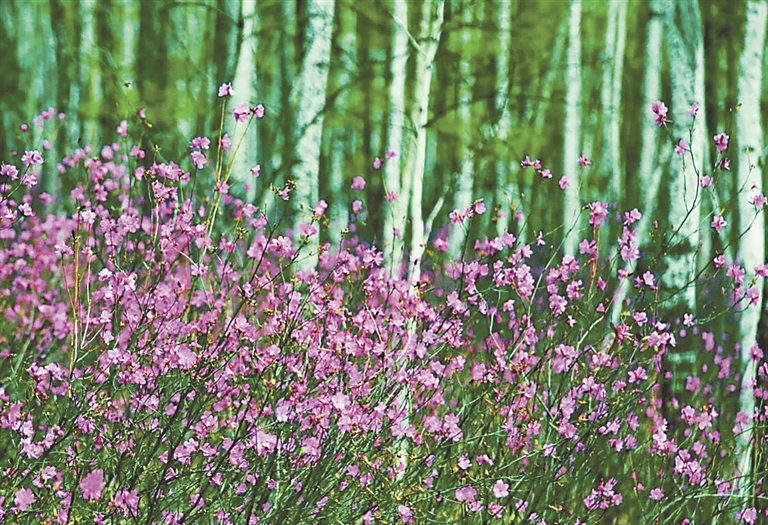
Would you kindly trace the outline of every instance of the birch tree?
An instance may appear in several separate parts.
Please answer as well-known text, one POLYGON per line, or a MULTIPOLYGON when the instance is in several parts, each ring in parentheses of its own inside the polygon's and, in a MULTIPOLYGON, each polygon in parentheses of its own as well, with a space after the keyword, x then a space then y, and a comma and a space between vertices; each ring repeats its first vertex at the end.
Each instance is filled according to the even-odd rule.
MULTIPOLYGON (((739 229, 742 233, 738 249, 738 257, 745 270, 754 276, 755 266, 765 263, 765 223, 761 214, 757 214, 753 201, 762 186, 762 171, 759 158, 763 150, 763 130, 761 121, 760 100, 762 77, 762 63, 766 40, 766 23, 768 11, 768 3, 764 0, 748 1, 744 48, 739 60, 738 95, 742 107, 736 116, 736 132, 738 143, 738 188, 742 193, 738 195, 739 229)), ((755 345, 763 297, 763 284, 760 278, 753 281, 758 292, 755 304, 745 305, 739 321, 740 363, 742 377, 739 409, 750 417, 751 422, 737 438, 739 469, 742 479, 740 485, 743 496, 747 496, 753 472, 752 457, 753 437, 752 426, 755 414, 755 396, 754 392, 756 365, 750 354, 755 345)))
MULTIPOLYGON (((255 105, 257 80, 255 61, 258 51, 256 0, 242 0, 241 18, 243 22, 243 30, 233 84, 233 94, 231 105, 244 104, 255 105)), ((258 142, 257 125, 252 119, 247 127, 239 130, 233 129, 230 133, 236 140, 235 144, 241 144, 237 149, 233 167, 234 180, 248 184, 248 190, 246 196, 248 202, 254 202, 256 194, 255 186, 250 175, 250 169, 256 165, 258 160, 258 142)), ((231 120, 229 120, 231 126, 236 129, 231 120)))
MULTIPOLYGON (((471 205, 473 192, 475 162, 472 144, 472 113, 471 109, 472 97, 472 91, 475 81, 471 67, 469 51, 471 34, 469 28, 473 18, 471 9, 467 5, 461 6, 460 1, 456 0, 454 12, 462 8, 462 28, 459 32, 459 51, 460 49, 457 124, 459 130, 460 148, 461 152, 460 167, 453 198, 453 210, 463 213, 471 205)), ((454 224, 450 232, 448 253, 451 258, 456 259, 461 257, 464 244, 467 233, 465 224, 454 224)))
POLYGON ((623 172, 620 160, 620 134, 621 114, 619 110, 621 104, 624 52, 626 37, 626 24, 627 2, 608 2, 608 20, 606 32, 601 95, 603 127, 603 153, 601 161, 609 174, 610 200, 621 204, 622 184, 622 178, 623 172))
MULTIPOLYGON (((668 221, 671 234, 664 254, 665 270, 662 276, 663 287, 671 296, 673 302, 670 306, 679 308, 684 313, 696 314, 696 292, 694 284, 696 271, 696 257, 700 236, 700 202, 698 190, 698 172, 703 166, 705 143, 703 107, 706 107, 704 97, 704 76, 702 22, 697 0, 687 0, 683 2, 666 2, 664 22, 672 85, 671 109, 672 133, 676 140, 684 139, 690 146, 690 152, 683 156, 675 155, 668 167, 669 208, 668 221), (695 124, 691 130, 689 110, 695 101, 700 107, 695 124)), ((695 361, 695 352, 678 350, 668 354, 674 376, 671 395, 682 388, 682 375, 695 361)))
POLYGON ((332 132, 332 141, 330 157, 330 170, 329 183, 332 200, 330 204, 330 212, 331 224, 329 234, 332 244, 338 244, 341 239, 341 232, 348 227, 348 205, 347 192, 344 186, 346 157, 354 153, 355 138, 356 132, 347 128, 345 121, 348 111, 348 106, 351 95, 350 90, 355 73, 357 57, 356 13, 348 7, 337 4, 338 38, 337 48, 339 52, 339 69, 337 75, 337 81, 340 91, 335 103, 335 111, 339 124, 332 132))
MULTIPOLYGON (((425 224, 423 217, 422 199, 423 195, 423 184, 426 164, 427 134, 426 126, 429 112, 429 96, 433 73, 434 58, 440 41, 444 15, 444 0, 424 0, 422 7, 418 45, 416 52, 415 82, 414 99, 410 117, 415 136, 413 145, 408 148, 408 160, 406 164, 409 175, 412 179, 411 218, 413 222, 410 252, 410 267, 409 278, 412 283, 418 283, 420 278, 421 262, 432 221, 436 214, 433 209, 425 224)), ((439 198, 435 210, 439 211, 443 201, 439 198)))
POLYGON ((565 229, 565 237, 563 243, 564 254, 575 256, 580 234, 579 221, 580 207, 579 194, 580 178, 576 163, 580 153, 581 119, 581 39, 580 35, 581 15, 581 0, 571 0, 569 12, 569 31, 567 57, 566 84, 566 100, 562 173, 570 179, 570 187, 565 189, 564 193, 563 216, 563 225, 565 229))
MULTIPOLYGON (((495 106, 500 115, 498 123, 497 139, 501 143, 505 143, 508 139, 512 121, 508 99, 510 44, 511 36, 510 17, 511 17, 509 0, 497 0, 498 16, 497 20, 499 45, 499 51, 496 61, 496 95, 495 106)), ((496 160, 495 170, 496 174, 496 190, 495 202, 499 209, 496 225, 496 232, 499 236, 507 232, 509 228, 511 208, 513 197, 518 195, 519 191, 515 182, 511 186, 508 179, 510 162, 506 156, 502 156, 496 160)))
POLYGON ((401 166, 405 112, 406 69, 408 57, 408 6, 405 0, 393 0, 393 15, 392 54, 390 65, 391 80, 389 92, 389 126, 387 136, 387 160, 384 166, 384 176, 388 205, 385 213, 384 230, 384 256, 386 265, 392 275, 399 275, 402 262, 405 230, 410 186, 406 181, 401 181, 401 166), (396 157, 389 159, 391 151, 396 157))
MULTIPOLYGON (((642 116, 640 160, 638 168, 638 179, 637 186, 643 189, 640 193, 639 206, 643 218, 637 223, 636 234, 637 243, 642 243, 645 239, 657 206, 658 193, 664 161, 658 161, 659 151, 659 134, 658 127, 651 116, 651 104, 661 98, 661 60, 664 5, 662 0, 652 0, 650 8, 650 14, 646 30, 645 62, 643 86, 643 99, 641 108, 642 116)), ((624 302, 631 284, 628 278, 620 282, 613 300, 611 315, 612 323, 618 325, 624 302)), ((629 274, 636 269, 635 261, 630 261, 626 268, 629 274)))
MULTIPOLYGON (((302 242, 299 225, 312 222, 313 208, 318 199, 319 191, 319 162, 326 91, 328 77, 334 8, 334 0, 309 0, 307 3, 306 50, 302 60, 300 72, 291 95, 293 105, 296 109, 296 143, 294 151, 295 163, 292 169, 292 175, 295 186, 291 200, 295 214, 294 223, 294 241, 297 245, 302 242)), ((319 238, 316 234, 310 236, 298 263, 299 269, 315 268, 318 258, 319 238)))

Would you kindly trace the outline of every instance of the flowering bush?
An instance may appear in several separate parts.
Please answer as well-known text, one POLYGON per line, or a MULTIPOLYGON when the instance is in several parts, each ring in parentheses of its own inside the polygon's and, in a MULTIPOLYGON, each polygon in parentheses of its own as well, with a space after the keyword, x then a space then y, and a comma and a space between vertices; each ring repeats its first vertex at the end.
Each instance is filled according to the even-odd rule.
MULTIPOLYGON (((51 195, 33 193, 38 165, 48 160, 31 144, 20 160, 0 167, 0 303, 5 317, 0 327, 0 520, 16 523, 485 523, 490 521, 573 524, 607 522, 707 523, 717 518, 754 524, 766 511, 765 405, 754 414, 737 413, 736 345, 688 315, 672 316, 664 312, 658 275, 649 268, 631 272, 618 263, 643 261, 633 227, 642 215, 634 209, 617 218, 623 234, 610 257, 599 232, 610 227, 609 205, 597 201, 586 206, 592 231, 581 243, 579 257, 557 256, 541 234, 534 245, 520 244, 512 234, 476 241, 471 257, 452 262, 433 255, 416 286, 385 271, 381 250, 354 237, 321 249, 317 269, 296 270, 305 238, 321 234, 327 203, 321 200, 296 239, 280 228, 280 209, 273 217, 229 194, 240 189, 230 178, 239 138, 220 135, 213 154, 209 137, 192 138, 190 158, 179 163, 151 161, 124 120, 118 127, 119 140, 98 151, 87 145, 64 159, 59 168, 82 178, 70 194, 72 213, 50 214, 51 195), (685 379, 688 399, 665 399, 664 355, 681 347, 696 348, 707 356, 700 372, 685 379), (754 473, 738 473, 733 438, 747 428, 754 430, 754 473), (616 324, 609 321, 615 291, 621 282, 632 283, 616 324)), ((721 255, 713 262, 711 279, 735 294, 725 315, 735 315, 751 301, 743 267, 721 255)), ((264 116, 264 108, 240 105, 231 114, 241 128, 264 116)), ((487 210, 480 202, 450 216, 456 227, 487 210)), ((752 349, 762 385, 768 373, 762 349, 752 349)), ((667 106, 656 104, 656 122, 664 125, 667 106)), ((291 183, 273 191, 288 201, 291 183)), ((226 101, 233 89, 225 83, 217 93, 226 101)), ((728 224, 716 216, 711 226, 719 230, 728 224)), ((363 190, 366 182, 358 176, 351 187, 363 190)), ((757 398, 768 398, 768 390, 755 389, 757 398)), ((356 199, 353 219, 365 205, 356 199)), ((728 139, 717 136, 718 152, 728 139)))

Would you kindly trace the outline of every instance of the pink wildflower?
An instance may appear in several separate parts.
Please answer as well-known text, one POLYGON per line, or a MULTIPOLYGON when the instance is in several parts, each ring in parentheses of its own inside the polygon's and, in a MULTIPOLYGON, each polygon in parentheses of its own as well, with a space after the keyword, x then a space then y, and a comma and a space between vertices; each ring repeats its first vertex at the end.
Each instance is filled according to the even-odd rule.
POLYGON ((219 87, 218 92, 218 97, 221 97, 232 96, 233 94, 232 84, 230 83, 224 83, 219 87))
POLYGON ((103 470, 98 469, 85 476, 80 482, 79 486, 84 500, 92 500, 97 501, 101 498, 104 485, 104 477, 103 470))

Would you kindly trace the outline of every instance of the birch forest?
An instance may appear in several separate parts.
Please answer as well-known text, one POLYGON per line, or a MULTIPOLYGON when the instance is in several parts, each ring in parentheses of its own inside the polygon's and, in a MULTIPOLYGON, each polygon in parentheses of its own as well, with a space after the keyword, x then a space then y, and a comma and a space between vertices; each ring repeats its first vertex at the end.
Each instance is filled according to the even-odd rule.
MULTIPOLYGON (((37 136, 46 151, 33 194, 51 196, 50 213, 72 213, 79 181, 62 165, 74 149, 119 142, 121 120, 133 125, 145 167, 173 160, 192 172, 191 138, 232 139, 234 159, 226 190, 235 198, 279 219, 303 250, 295 271, 311 271, 350 237, 378 246, 387 273, 423 291, 434 283, 425 261, 439 261, 449 274, 455 262, 484 256, 495 242, 538 247, 530 265, 545 268, 552 260, 590 256, 606 262, 614 294, 605 307, 606 333, 632 321, 627 295, 646 289, 675 326, 669 330, 730 334, 737 395, 723 404, 739 414, 768 414, 768 392, 755 355, 768 347, 765 193, 768 186, 768 103, 767 0, 0 0, 0 161, 19 164, 35 117, 50 108, 63 114, 54 136, 37 136), (242 128, 230 112, 244 104, 259 117, 242 128), (323 216, 317 236, 305 232, 323 216), (231 100, 221 98, 230 83, 231 100)), ((690 378, 705 374, 702 357, 727 342, 718 340, 709 345, 672 344, 658 362, 661 413, 695 391, 690 378)), ((755 426, 734 436, 739 473, 758 472, 757 459, 765 457, 766 432, 755 426)), ((411 401, 402 391, 394 397, 403 410, 411 401)), ((596 261, 591 278, 604 288, 596 261)), ((408 449, 403 445, 397 455, 407 465, 408 449)), ((413 320, 403 322, 405 333, 413 335, 413 320)))

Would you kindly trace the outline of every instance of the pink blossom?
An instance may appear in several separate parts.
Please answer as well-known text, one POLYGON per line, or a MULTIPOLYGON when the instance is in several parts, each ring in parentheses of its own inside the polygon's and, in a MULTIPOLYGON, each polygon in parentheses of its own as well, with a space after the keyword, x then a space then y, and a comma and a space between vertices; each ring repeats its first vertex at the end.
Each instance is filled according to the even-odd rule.
POLYGON ((31 489, 21 488, 15 494, 14 502, 20 511, 26 511, 29 506, 36 501, 34 493, 31 489))
POLYGON ((761 194, 754 195, 749 202, 755 206, 755 208, 759 211, 763 210, 767 200, 764 194, 760 193, 761 194))
POLYGON ((677 155, 681 156, 685 154, 688 150, 689 146, 685 140, 681 139, 677 145, 676 145, 674 150, 677 155))
POLYGON ((487 209, 485 203, 481 201, 478 201, 473 204, 473 209, 475 214, 480 215, 484 213, 487 209))
POLYGON ((691 116, 696 116, 700 107, 698 103, 694 101, 689 108, 688 113, 691 116))
POLYGON ((323 216, 328 207, 327 201, 321 199, 317 202, 313 211, 313 218, 318 219, 323 216))
POLYGON ((82 479, 79 486, 82 496, 84 500, 92 500, 97 501, 101 498, 104 485, 104 475, 102 469, 98 469, 91 472, 82 479))
POLYGON ((413 512, 410 508, 404 505, 400 504, 398 507, 398 513, 403 523, 414 523, 413 512))
POLYGON ((190 147, 193 149, 201 149, 208 150, 210 146, 210 139, 207 137, 194 137, 191 141, 190 147))
POLYGON ((509 485, 501 480, 497 480, 492 486, 492 490, 494 497, 499 498, 503 498, 509 495, 509 490, 508 492, 509 485))
POLYGON ((592 165, 592 162, 585 156, 587 155, 581 155, 577 161, 577 164, 587 167, 592 165))
POLYGON ((190 157, 193 163, 198 170, 203 169, 208 162, 208 160, 202 152, 198 151, 194 151, 190 153, 190 157))
POLYGON ((570 187, 570 181, 568 177, 566 176, 561 177, 561 178, 558 183, 561 189, 564 190, 570 187))
POLYGON ((722 170, 730 170, 730 159, 726 158, 721 158, 718 163, 718 167, 722 170))
POLYGON ((716 230, 718 234, 722 232, 723 228, 727 226, 727 223, 722 216, 715 215, 711 223, 711 227, 716 230))
POLYGON ((722 131, 713 137, 713 139, 716 145, 716 151, 719 153, 727 149, 729 140, 729 136, 722 131))
POLYGON ((230 83, 224 83, 219 87, 218 92, 218 97, 221 97, 232 96, 233 94, 232 84, 230 83))
POLYGON ((373 166, 375 170, 380 170, 383 165, 384 161, 378 157, 376 157, 373 162, 373 166))
POLYGON ((247 121, 250 113, 250 109, 246 103, 242 103, 235 106, 232 110, 233 117, 235 122, 242 123, 247 121))
POLYGON ((228 134, 224 134, 222 138, 221 136, 220 143, 220 147, 225 151, 229 151, 231 147, 231 140, 228 134))
POLYGON ((22 162, 26 168, 27 167, 43 164, 44 160, 42 156, 39 151, 35 150, 25 151, 25 153, 22 157, 22 162))
MULTIPOLYGON (((521 166, 522 168, 533 167, 534 165, 534 161, 531 161, 530 157, 527 154, 524 159, 521 162, 521 166)), ((536 163, 540 162, 537 159, 536 163)))
POLYGON ((254 177, 258 178, 260 174, 261 168, 262 167, 258 164, 251 168, 250 169, 250 174, 254 177))
POLYGON ((475 497, 477 493, 477 489, 472 486, 466 486, 455 489, 455 499, 460 502, 470 502, 475 501, 475 497))
POLYGON ((656 101, 651 104, 651 109, 654 115, 654 120, 659 127, 666 125, 667 121, 667 117, 668 109, 666 105, 661 101, 656 101))
POLYGON ((357 176, 353 178, 352 183, 350 187, 351 189, 360 190, 364 190, 366 186, 366 182, 364 178, 360 176, 357 176))
POLYGON ((713 181, 712 177, 706 175, 702 175, 700 179, 700 187, 703 188, 711 186, 713 181))
POLYGON ((391 203, 398 199, 398 195, 395 193, 391 191, 387 191, 386 195, 386 199, 388 203, 391 203))
POLYGON ((652 488, 649 494, 649 498, 654 501, 659 501, 664 498, 664 493, 662 489, 658 488, 654 488, 653 490, 652 488))
POLYGON ((389 160, 393 159, 397 157, 397 153, 391 150, 386 151, 385 160, 389 160))
POLYGON ((352 204, 352 209, 354 213, 358 213, 363 210, 363 205, 361 201, 359 200, 355 200, 352 204))
POLYGON ((546 179, 550 179, 553 176, 551 172, 548 168, 544 168, 538 172, 540 174, 542 178, 546 179))
POLYGON ((265 113, 265 109, 263 105, 262 104, 258 104, 257 106, 251 108, 251 112, 252 112, 255 118, 260 119, 264 117, 265 113))
POLYGON ((117 132, 120 137, 126 137, 127 135, 127 122, 126 120, 122 120, 116 129, 117 132))
POLYGON ((6 176, 12 180, 18 180, 18 170, 15 166, 4 163, 0 165, 0 175, 6 176))

